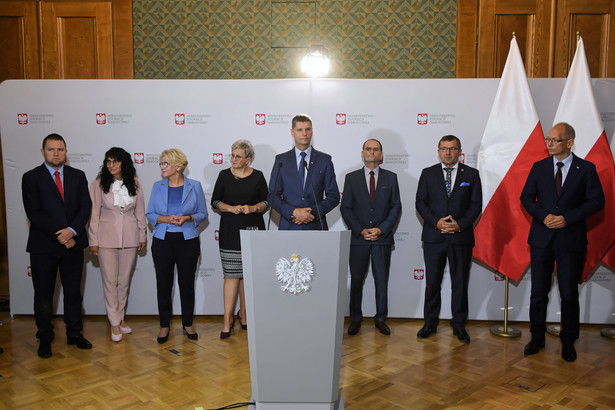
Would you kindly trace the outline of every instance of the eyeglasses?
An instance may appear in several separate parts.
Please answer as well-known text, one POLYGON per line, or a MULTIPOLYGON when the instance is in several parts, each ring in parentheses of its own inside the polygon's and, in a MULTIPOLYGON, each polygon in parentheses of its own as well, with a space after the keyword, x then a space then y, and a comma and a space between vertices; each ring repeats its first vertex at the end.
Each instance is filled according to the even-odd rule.
POLYGON ((570 140, 571 138, 564 139, 560 139, 544 138, 545 143, 548 144, 552 143, 555 144, 562 143, 562 142, 570 140))
POLYGON ((111 166, 119 164, 122 162, 114 159, 107 159, 106 161, 106 165, 111 166))
POLYGON ((459 148, 455 147, 439 147, 438 150, 443 153, 449 151, 453 153, 459 151, 459 148))
POLYGON ((245 157, 242 156, 240 155, 231 154, 231 159, 237 159, 239 160, 245 157))
POLYGON ((167 162, 160 162, 158 163, 159 167, 164 168, 168 167, 170 164, 167 162))

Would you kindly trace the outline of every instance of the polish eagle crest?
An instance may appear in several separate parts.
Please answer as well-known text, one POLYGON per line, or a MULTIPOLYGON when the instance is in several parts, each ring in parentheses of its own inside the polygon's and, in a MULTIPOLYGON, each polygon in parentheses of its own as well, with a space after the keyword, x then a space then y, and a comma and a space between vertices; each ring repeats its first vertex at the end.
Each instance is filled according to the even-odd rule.
POLYGON ((299 261, 299 255, 293 254, 290 259, 290 261, 284 258, 280 258, 276 264, 276 273, 278 281, 281 283, 280 289, 284 292, 295 294, 306 292, 310 290, 309 282, 311 281, 314 274, 314 266, 312 262, 309 258, 305 258, 299 261))

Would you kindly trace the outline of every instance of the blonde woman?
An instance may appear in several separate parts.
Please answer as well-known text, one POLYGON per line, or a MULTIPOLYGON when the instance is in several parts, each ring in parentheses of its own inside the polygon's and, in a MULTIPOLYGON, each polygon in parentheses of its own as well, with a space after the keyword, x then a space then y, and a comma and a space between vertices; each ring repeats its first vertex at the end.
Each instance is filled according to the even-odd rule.
POLYGON ((195 276, 200 251, 199 226, 208 216, 204 193, 199 182, 185 177, 183 172, 188 164, 185 154, 180 149, 169 149, 162 152, 159 164, 163 179, 154 184, 148 205, 146 216, 153 227, 152 253, 156 274, 158 307, 160 319, 160 330, 157 341, 160 345, 168 341, 172 311, 172 290, 175 266, 177 266, 181 305, 182 325, 184 334, 191 340, 198 340, 198 335, 193 326, 195 292, 194 288, 195 276))

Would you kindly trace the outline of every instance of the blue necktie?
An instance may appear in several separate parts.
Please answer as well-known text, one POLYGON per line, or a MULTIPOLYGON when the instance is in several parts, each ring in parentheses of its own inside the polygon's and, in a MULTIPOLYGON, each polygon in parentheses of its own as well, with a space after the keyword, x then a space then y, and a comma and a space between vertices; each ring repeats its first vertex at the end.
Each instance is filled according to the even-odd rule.
POLYGON ((300 153, 301 159, 299 165, 299 174, 301 182, 303 188, 305 181, 305 168, 306 164, 305 159, 306 155, 305 151, 300 153))

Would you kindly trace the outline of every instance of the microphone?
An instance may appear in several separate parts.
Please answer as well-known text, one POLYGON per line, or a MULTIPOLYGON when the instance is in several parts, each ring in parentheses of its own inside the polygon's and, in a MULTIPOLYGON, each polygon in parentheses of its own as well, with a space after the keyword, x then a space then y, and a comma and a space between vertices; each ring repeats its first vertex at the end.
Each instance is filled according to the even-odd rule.
MULTIPOLYGON (((282 161, 278 163, 278 168, 276 173, 273 186, 273 190, 270 190, 269 193, 271 194, 276 191, 278 176, 283 165, 282 161)), ((273 204, 270 204, 269 216, 267 226, 267 230, 269 230, 271 219, 273 208, 273 204)))
POLYGON ((324 232, 324 225, 322 221, 321 213, 318 204, 318 202, 313 184, 312 182, 311 175, 309 168, 306 161, 303 161, 303 165, 305 168, 307 172, 307 176, 310 182, 311 189, 313 194, 313 196, 315 203, 321 228, 324 232))

